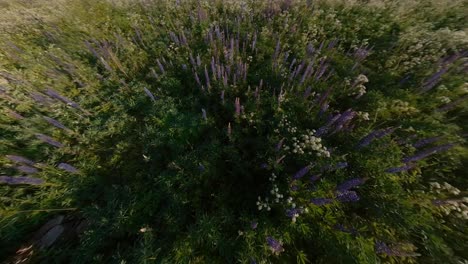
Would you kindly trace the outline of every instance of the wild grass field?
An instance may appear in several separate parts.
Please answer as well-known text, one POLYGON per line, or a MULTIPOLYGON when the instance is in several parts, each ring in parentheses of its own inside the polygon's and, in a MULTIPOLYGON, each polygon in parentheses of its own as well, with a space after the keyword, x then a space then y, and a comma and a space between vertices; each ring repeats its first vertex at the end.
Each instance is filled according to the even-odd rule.
POLYGON ((427 263, 468 264, 468 58, 468 1, 459 0, 357 0, 351 1, 329 0, 142 0, 136 1, 98 0, 0 0, 0 262, 9 263, 325 263, 427 263))

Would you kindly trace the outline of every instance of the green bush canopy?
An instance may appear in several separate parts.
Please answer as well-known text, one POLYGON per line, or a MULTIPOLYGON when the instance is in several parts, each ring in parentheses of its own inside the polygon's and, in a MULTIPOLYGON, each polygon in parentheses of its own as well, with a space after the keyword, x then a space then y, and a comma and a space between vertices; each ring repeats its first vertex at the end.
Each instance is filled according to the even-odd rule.
POLYGON ((467 193, 468 73, 467 1, 292 1, 149 0, 135 1, 0 1, 0 242, 0 260, 39 263, 459 263, 468 263, 468 200, 467 193))

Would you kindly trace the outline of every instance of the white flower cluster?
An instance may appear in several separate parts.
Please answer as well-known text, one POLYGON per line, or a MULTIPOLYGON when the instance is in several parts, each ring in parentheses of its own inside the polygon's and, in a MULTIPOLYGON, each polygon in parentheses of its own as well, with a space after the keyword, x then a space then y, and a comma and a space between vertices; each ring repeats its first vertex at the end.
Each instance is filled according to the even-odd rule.
POLYGON ((253 124, 255 121, 255 116, 254 112, 252 112, 248 114, 243 113, 241 117, 242 119, 246 119, 250 124, 253 124))
MULTIPOLYGON (((287 120, 288 116, 286 115, 285 114, 281 120, 280 119, 279 127, 282 128, 286 128, 287 131, 291 133, 293 133, 297 132, 297 127, 291 127, 291 125, 290 121, 287 120)), ((279 130, 277 129, 275 129, 275 132, 279 133, 279 130)))
POLYGON ((463 199, 459 200, 450 200, 446 201, 446 203, 440 206, 441 210, 443 211, 445 215, 449 215, 453 213, 453 215, 459 218, 466 220, 468 220, 468 197, 464 197, 463 199))
POLYGON ((262 200, 261 196, 258 196, 258 200, 256 204, 258 208, 259 211, 265 209, 268 211, 272 210, 271 209, 271 204, 274 203, 280 203, 281 199, 283 199, 284 195, 279 192, 279 189, 276 184, 274 184, 275 181, 277 177, 273 172, 269 179, 272 184, 272 190, 271 188, 270 193, 272 195, 272 199, 271 203, 270 200, 267 196, 264 201, 262 200))
POLYGON ((359 75, 358 75, 354 83, 354 87, 353 88, 349 95, 355 95, 359 97, 365 94, 366 92, 366 88, 364 84, 368 82, 370 82, 369 81, 366 75, 361 74, 359 75))
POLYGON ((330 157, 330 153, 325 146, 321 145, 321 138, 314 136, 315 130, 307 130, 305 134, 299 136, 299 138, 295 137, 292 138, 292 146, 285 145, 284 148, 286 151, 290 151, 295 154, 304 154, 306 153, 310 155, 312 154, 312 151, 316 152, 316 155, 320 157, 324 156, 325 157, 330 157))
POLYGON ((446 182, 442 183, 444 184, 440 184, 437 182, 431 182, 430 184, 431 190, 435 191, 436 193, 447 192, 454 195, 458 195, 460 194, 460 190, 446 182))
MULTIPOLYGON (((468 220, 468 197, 464 197, 460 199, 455 199, 445 200, 440 206, 441 210, 443 211, 445 215, 449 215, 453 213, 453 215, 464 220, 468 220)), ((448 193, 452 195, 458 195, 462 192, 459 189, 453 186, 446 182, 442 184, 435 182, 431 182, 430 185, 431 191, 438 193, 444 192, 448 193)))
POLYGON ((446 104, 451 102, 451 99, 449 97, 445 96, 442 96, 438 98, 441 103, 445 103, 446 104))
POLYGON ((370 120, 369 115, 370 114, 366 112, 362 112, 358 111, 359 112, 356 112, 358 117, 362 119, 367 121, 370 120))

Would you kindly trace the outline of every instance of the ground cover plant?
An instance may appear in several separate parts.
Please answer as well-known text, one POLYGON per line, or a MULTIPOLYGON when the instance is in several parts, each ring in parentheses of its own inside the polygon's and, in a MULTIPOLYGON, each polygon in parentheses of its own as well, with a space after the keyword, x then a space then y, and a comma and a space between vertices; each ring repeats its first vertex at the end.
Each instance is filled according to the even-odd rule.
POLYGON ((0 258, 6 262, 109 263, 467 263, 468 203, 466 172, 468 162, 467 135, 468 85, 466 81, 468 48, 466 21, 466 1, 216 1, 174 1, 170 0, 124 1, 79 1, 46 2, 38 1, 3 1, 0 21, 0 258))

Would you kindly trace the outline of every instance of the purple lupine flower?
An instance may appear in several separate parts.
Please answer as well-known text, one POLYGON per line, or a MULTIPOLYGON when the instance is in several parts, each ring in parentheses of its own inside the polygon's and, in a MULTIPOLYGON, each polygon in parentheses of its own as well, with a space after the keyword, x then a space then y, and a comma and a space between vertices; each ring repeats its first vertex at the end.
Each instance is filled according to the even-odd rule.
POLYGON ((49 98, 40 93, 36 92, 32 92, 34 93, 31 93, 31 98, 37 102, 42 104, 46 104, 50 103, 52 99, 49 98))
POLYGON ((196 60, 197 66, 201 66, 201 58, 199 54, 197 54, 196 60))
POLYGON ((375 250, 377 254, 385 254, 389 256, 403 256, 408 257, 408 256, 412 257, 416 256, 420 256, 421 255, 416 253, 410 252, 405 252, 396 248, 392 248, 390 247, 385 243, 380 241, 376 241, 375 244, 375 250))
POLYGON ((321 137, 327 133, 331 127, 341 116, 341 114, 337 114, 333 116, 332 116, 326 124, 318 129, 315 133, 316 136, 321 137))
POLYGON ((348 167, 348 163, 346 162, 338 162, 333 169, 334 170, 342 169, 348 167))
POLYGON ((222 91, 221 92, 220 98, 222 103, 224 104, 224 99, 225 91, 224 90, 222 91))
POLYGON ((10 160, 14 162, 19 163, 25 164, 33 166, 36 163, 24 157, 15 155, 6 155, 5 157, 10 160))
POLYGON ((209 89, 210 86, 210 80, 208 72, 206 65, 205 64, 205 69, 204 69, 206 84, 209 89))
POLYGON ((448 111, 452 109, 457 105, 467 99, 468 99, 468 95, 464 95, 466 96, 463 96, 454 101, 440 107, 435 110, 439 112, 448 111))
POLYGON ((253 38, 251 48, 253 50, 255 50, 255 47, 257 39, 257 32, 255 32, 253 38))
POLYGON ((432 137, 420 140, 413 144, 413 147, 418 148, 422 147, 429 144, 439 141, 442 137, 443 136, 435 136, 437 137, 432 137))
POLYGON ((308 86, 304 92, 303 98, 306 99, 311 95, 312 91, 312 87, 310 86, 308 86))
POLYGON ((365 183, 366 179, 362 178, 354 178, 349 180, 348 180, 340 184, 336 187, 336 191, 341 192, 343 192, 348 191, 348 190, 363 184, 365 183))
POLYGON ((277 56, 278 57, 280 50, 280 39, 278 39, 276 45, 275 52, 274 50, 273 60, 276 60, 277 56))
POLYGON ((80 108, 78 104, 71 100, 66 97, 65 97, 61 95, 57 92, 54 90, 50 88, 48 88, 46 92, 46 94, 67 104, 77 109, 80 108))
POLYGON ((200 172, 204 172, 205 170, 205 168, 203 164, 199 163, 199 164, 198 168, 200 172))
POLYGON ((157 101, 156 100, 154 96, 151 92, 152 91, 150 91, 145 87, 144 86, 144 90, 148 97, 151 97, 149 98, 153 101, 157 101))
POLYGON ((357 235, 357 230, 353 228, 347 228, 342 224, 336 224, 335 226, 334 224, 334 229, 338 230, 342 232, 347 233, 354 235, 357 235))
POLYGON ((206 110, 202 108, 202 117, 206 122, 207 118, 206 110))
POLYGON ((287 209, 286 212, 286 216, 290 218, 294 218, 295 217, 303 212, 303 210, 299 208, 290 208, 292 209, 287 209))
POLYGON ((159 77, 155 70, 153 69, 155 68, 151 68, 150 71, 151 71, 151 75, 156 79, 160 78, 159 77))
POLYGON ((63 144, 57 141, 50 137, 43 134, 38 133, 36 136, 37 138, 45 143, 47 143, 53 146, 58 147, 58 148, 63 147, 63 144))
POLYGON ((320 179, 320 174, 318 175, 314 175, 309 178, 310 183, 312 183, 312 184, 320 179))
POLYGON ((240 116, 241 112, 240 98, 238 97, 236 97, 235 102, 235 110, 236 116, 240 116))
POLYGON ((359 141, 357 147, 360 148, 367 146, 375 139, 378 139, 383 137, 389 134, 394 133, 392 132, 396 130, 396 128, 391 128, 390 126, 390 128, 374 130, 374 131, 370 133, 359 141))
POLYGON ((65 130, 70 130, 67 127, 62 124, 57 120, 46 116, 45 116, 42 117, 50 124, 58 128, 65 130))
POLYGON ((189 55, 189 57, 190 61, 193 67, 196 68, 196 66, 197 66, 192 54, 191 52, 189 55))
POLYGON ((309 201, 311 201, 311 203, 317 206, 321 206, 329 204, 333 202, 333 199, 329 198, 313 198, 309 201))
POLYGON ((431 76, 426 80, 425 80, 421 89, 422 92, 426 92, 433 88, 440 80, 440 78, 449 70, 447 69, 449 68, 445 67, 443 68, 431 76))
POLYGON ((297 172, 296 173, 293 177, 294 181, 295 180, 299 179, 306 175, 309 171, 310 170, 310 166, 306 166, 304 167, 297 172))
POLYGON ((391 248, 385 243, 380 241, 376 241, 375 244, 375 249, 376 253, 381 254, 393 255, 392 254, 393 252, 391 248))
POLYGON ((21 166, 16 167, 17 170, 27 174, 34 174, 38 172, 38 168, 37 170, 36 168, 25 165, 21 165, 21 166))
POLYGON ((387 169, 385 172, 390 173, 396 173, 406 171, 411 169, 415 167, 416 164, 406 164, 406 165, 399 167, 395 167, 387 169))
POLYGON ((164 68, 159 59, 156 60, 159 68, 162 74, 166 73, 165 72, 164 68))
POLYGON ((336 195, 336 199, 340 201, 341 202, 354 202, 359 201, 360 198, 359 197, 355 191, 343 191, 345 192, 341 192, 336 195))
POLYGON ((58 168, 69 172, 72 173, 79 173, 79 170, 73 166, 69 164, 65 163, 60 163, 58 166, 58 168))
POLYGON ((256 229, 258 225, 258 222, 256 221, 252 221, 250 225, 252 229, 256 229))
POLYGON ((349 124, 354 117, 357 116, 357 112, 351 110, 351 109, 347 109, 334 123, 335 129, 332 133, 332 134, 342 130, 342 128, 349 124))
POLYGON ((440 206, 448 204, 449 202, 448 200, 444 200, 436 199, 437 200, 433 200, 432 203, 432 204, 436 206, 440 206))
POLYGON ((194 76, 196 81, 199 86, 201 86, 201 83, 198 75, 197 72, 194 72, 194 76))
POLYGON ((446 145, 441 145, 431 148, 419 152, 412 156, 404 158, 402 161, 405 163, 418 161, 429 156, 438 152, 444 151, 449 149, 453 147, 456 144, 444 144, 446 145))
POLYGON ((293 191, 297 191, 299 188, 300 187, 296 184, 292 184, 290 187, 290 190, 293 191))
POLYGON ((24 119, 24 117, 18 113, 12 110, 8 109, 8 114, 11 118, 19 120, 24 119))
POLYGON ((260 166, 260 168, 264 169, 268 168, 268 164, 266 163, 262 163, 260 166))
POLYGON ((40 178, 22 177, 1 176, 0 177, 0 183, 4 183, 10 185, 19 185, 24 184, 35 185, 39 185, 45 182, 41 179, 40 178))
POLYGON ((285 138, 284 138, 280 140, 277 144, 275 148, 275 151, 278 152, 280 151, 284 142, 285 138))
POLYGON ((281 242, 276 240, 270 236, 266 238, 267 243, 270 248, 274 254, 278 255, 279 254, 284 251, 284 250, 283 246, 281 242))

